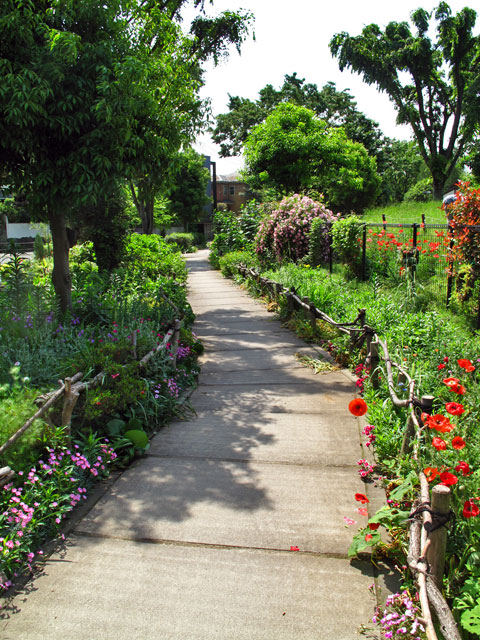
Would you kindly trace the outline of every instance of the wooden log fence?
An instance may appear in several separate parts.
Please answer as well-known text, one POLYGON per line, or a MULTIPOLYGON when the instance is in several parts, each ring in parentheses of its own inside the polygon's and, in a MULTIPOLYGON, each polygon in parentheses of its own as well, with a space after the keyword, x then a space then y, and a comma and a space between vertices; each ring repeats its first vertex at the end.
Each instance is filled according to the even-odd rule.
MULTIPOLYGON (((402 366, 392 361, 387 342, 380 339, 373 328, 366 323, 366 309, 360 309, 357 318, 351 323, 338 323, 304 297, 300 298, 294 288, 289 289, 263 277, 257 271, 240 264, 237 271, 245 278, 251 278, 278 301, 281 296, 285 297, 289 314, 299 310, 304 310, 313 324, 319 319, 333 326, 340 332, 350 336, 352 348, 365 346, 367 352, 365 363, 370 370, 372 384, 378 388, 382 360, 384 364, 389 395, 394 406, 407 409, 409 413, 406 424, 400 454, 410 454, 419 465, 419 445, 425 428, 419 416, 422 412, 429 413, 432 408, 434 397, 426 394, 420 398, 415 395, 415 381, 402 366), (402 385, 408 396, 400 399, 396 389, 396 383, 402 385), (395 384, 394 370, 398 374, 395 384)), ((422 619, 428 640, 438 640, 433 623, 431 610, 433 609, 443 634, 450 640, 462 640, 457 625, 440 589, 443 575, 447 532, 446 525, 449 519, 451 492, 449 487, 439 485, 433 488, 431 498, 427 479, 424 472, 419 470, 420 498, 416 502, 410 516, 408 566, 415 576, 419 591, 422 619)))
MULTIPOLYGON (((103 370, 93 378, 87 381, 80 381, 84 374, 80 371, 70 378, 66 378, 64 382, 59 381, 60 385, 59 389, 40 396, 37 400, 42 404, 35 414, 24 423, 0 448, 0 456, 19 439, 31 426, 37 419, 41 418, 63 397, 63 405, 61 417, 61 426, 66 427, 69 436, 72 414, 80 393, 99 385, 105 377, 103 370)), ((172 366, 176 367, 181 320, 177 319, 164 337, 162 342, 145 355, 138 363, 142 369, 154 356, 166 349, 171 340, 172 366)), ((2 467, 0 471, 0 487, 10 480, 14 473, 9 467, 2 467)), ((134 331, 132 343, 133 349, 136 355, 136 334, 134 331)))

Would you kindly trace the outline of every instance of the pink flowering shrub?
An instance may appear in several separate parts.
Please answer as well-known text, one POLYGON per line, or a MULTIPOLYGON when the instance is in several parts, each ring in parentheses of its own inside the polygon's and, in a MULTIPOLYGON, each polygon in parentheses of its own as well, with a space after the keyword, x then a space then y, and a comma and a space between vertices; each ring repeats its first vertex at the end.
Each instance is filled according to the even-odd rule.
POLYGON ((296 262, 304 258, 309 253, 309 237, 312 221, 318 218, 331 222, 337 218, 323 203, 315 201, 306 196, 296 194, 284 198, 273 212, 261 222, 255 241, 255 250, 260 260, 265 263, 275 260, 279 262, 290 261, 296 262))

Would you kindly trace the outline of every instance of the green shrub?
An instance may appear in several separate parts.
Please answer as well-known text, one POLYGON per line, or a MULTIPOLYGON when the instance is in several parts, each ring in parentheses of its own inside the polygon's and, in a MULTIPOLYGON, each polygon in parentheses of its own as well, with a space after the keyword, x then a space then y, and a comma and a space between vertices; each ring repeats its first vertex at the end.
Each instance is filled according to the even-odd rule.
POLYGON ((165 235, 165 242, 170 245, 173 244, 177 245, 179 249, 183 252, 187 252, 191 250, 194 242, 194 235, 191 233, 173 233, 165 235))
POLYGON ((409 202, 430 202, 433 198, 433 183, 432 178, 425 178, 414 185, 406 192, 404 197, 404 201, 409 202))
POLYGON ((238 265, 243 265, 249 268, 258 268, 259 264, 258 260, 255 255, 247 251, 233 251, 235 252, 230 252, 219 258, 219 267, 222 273, 226 277, 232 277, 238 274, 238 265))
POLYGON ((261 222, 255 243, 256 252, 262 264, 267 264, 273 260, 278 262, 289 261, 296 262, 303 259, 309 252, 309 235, 312 221, 317 218, 325 222, 330 222, 338 218, 321 202, 317 202, 306 196, 295 194, 283 199, 272 213, 261 222))
POLYGON ((309 237, 309 252, 306 258, 307 262, 310 266, 318 266, 324 264, 328 261, 331 250, 331 223, 328 222, 321 218, 317 218, 312 221, 309 237))
POLYGON ((360 275, 361 265, 361 254, 362 250, 361 246, 360 237, 363 226, 362 220, 357 216, 349 216, 334 222, 331 232, 332 236, 332 248, 339 260, 346 265, 348 276, 356 277, 360 275))

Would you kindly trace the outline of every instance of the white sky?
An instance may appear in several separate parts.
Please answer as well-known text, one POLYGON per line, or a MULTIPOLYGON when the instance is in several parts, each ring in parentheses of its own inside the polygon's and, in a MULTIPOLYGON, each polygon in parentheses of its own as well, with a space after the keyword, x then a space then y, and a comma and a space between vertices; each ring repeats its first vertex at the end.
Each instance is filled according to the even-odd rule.
MULTIPOLYGON (((408 20, 411 12, 421 6, 428 11, 438 6, 439 0, 404 0, 398 3, 391 0, 295 0, 214 0, 214 6, 207 8, 207 13, 212 15, 227 10, 247 9, 255 15, 255 42, 251 37, 244 43, 240 57, 233 47, 229 59, 215 68, 209 64, 205 75, 206 83, 200 95, 210 98, 213 115, 227 112, 228 93, 255 100, 260 89, 269 83, 278 89, 283 82, 284 75, 296 73, 308 83, 314 83, 320 88, 329 81, 335 82, 338 91, 347 89, 356 101, 358 109, 377 122, 386 136, 409 140, 411 136, 409 127, 395 125, 396 114, 387 96, 362 81, 361 77, 348 71, 340 72, 337 60, 332 58, 328 45, 334 34, 345 31, 352 35, 359 35, 364 26, 373 22, 383 28, 388 22, 408 20)), ((241 158, 223 159, 218 157, 218 148, 207 135, 197 139, 195 149, 217 161, 217 174, 228 174, 243 165, 241 158)), ((454 14, 465 6, 476 8, 477 2, 472 0, 446 0, 454 14)), ((189 12, 184 11, 185 22, 188 23, 189 12)), ((480 16, 476 28, 476 33, 480 24, 480 16)))

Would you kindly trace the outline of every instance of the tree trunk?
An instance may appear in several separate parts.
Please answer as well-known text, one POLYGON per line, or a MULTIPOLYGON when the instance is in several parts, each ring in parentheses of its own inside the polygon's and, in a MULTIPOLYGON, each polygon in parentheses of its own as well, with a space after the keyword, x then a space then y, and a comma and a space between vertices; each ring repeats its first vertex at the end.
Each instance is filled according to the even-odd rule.
POLYGON ((143 203, 142 229, 143 234, 153 234, 153 220, 154 200, 147 200, 147 201, 143 203))
POLYGON ((53 261, 54 263, 52 277, 53 286, 57 297, 61 313, 64 314, 72 308, 71 291, 71 276, 69 268, 69 243, 64 214, 49 213, 49 223, 52 236, 53 250, 53 261))
POLYGON ((442 175, 433 175, 433 196, 434 200, 443 200, 443 190, 445 182, 445 177, 442 173, 442 175))

